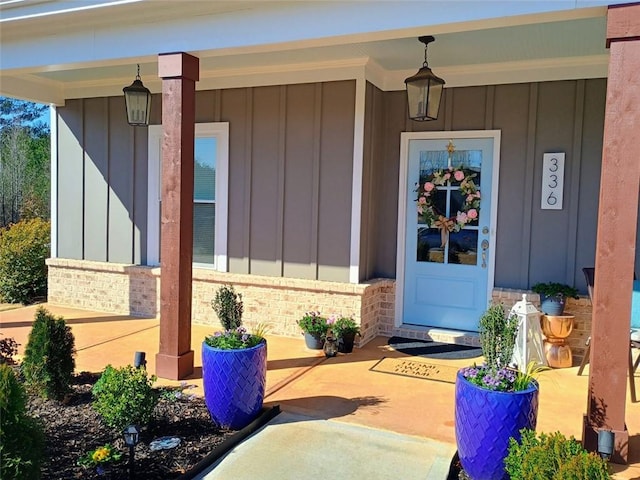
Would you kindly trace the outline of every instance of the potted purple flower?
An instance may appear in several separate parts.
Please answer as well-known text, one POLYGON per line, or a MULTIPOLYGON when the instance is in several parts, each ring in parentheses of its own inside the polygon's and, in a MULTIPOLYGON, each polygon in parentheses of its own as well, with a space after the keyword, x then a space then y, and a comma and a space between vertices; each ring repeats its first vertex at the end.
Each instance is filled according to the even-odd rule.
POLYGON ((243 304, 241 294, 236 292, 233 286, 224 285, 218 291, 211 303, 225 330, 206 337, 202 345, 202 370, 205 401, 213 421, 219 426, 236 430, 242 429, 256 418, 262 407, 265 393, 267 362, 267 345, 263 327, 250 334, 242 325, 243 304))
POLYGON ((302 318, 298 320, 298 324, 302 330, 305 337, 305 341, 307 348, 312 349, 319 350, 323 349, 325 339, 329 326, 327 318, 321 316, 320 311, 311 311, 305 313, 302 318))
POLYGON ((502 304, 491 305, 479 321, 480 337, 485 363, 460 369, 457 374, 455 390, 455 432, 460 464, 467 475, 474 480, 508 480, 504 460, 508 456, 509 438, 520 441, 520 432, 523 428, 535 429, 538 409, 538 384, 534 378, 541 369, 531 362, 524 373, 509 367, 515 344, 518 326, 517 315, 507 315, 502 304))

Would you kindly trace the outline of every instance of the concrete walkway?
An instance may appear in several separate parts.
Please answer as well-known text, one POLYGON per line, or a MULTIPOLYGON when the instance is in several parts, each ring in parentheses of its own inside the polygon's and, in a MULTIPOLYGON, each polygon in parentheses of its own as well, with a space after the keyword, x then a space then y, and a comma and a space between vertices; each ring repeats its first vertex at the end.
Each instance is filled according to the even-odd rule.
MULTIPOLYGON (((439 480, 430 474, 430 468, 439 469, 445 457, 447 468, 455 448, 454 413, 454 384, 379 372, 374 367, 384 357, 411 358, 388 347, 386 338, 378 337, 354 353, 327 359, 321 352, 306 349, 302 336, 295 338, 268 336, 268 365, 265 407, 278 405, 283 412, 245 444, 241 445, 220 464, 221 469, 260 466, 260 475, 252 477, 228 476, 216 477, 235 480, 244 478, 313 479, 315 469, 325 464, 335 468, 335 477, 374 480, 390 478, 409 478, 413 474, 424 475, 418 478, 439 480), (280 465, 304 465, 310 466, 290 478, 280 473, 268 478, 270 469, 278 469, 280 465), (384 465, 398 463, 406 466, 397 476, 385 477, 381 473, 365 474, 361 472, 371 467, 374 472, 383 472, 384 465), (336 460, 344 455, 355 460, 344 464, 350 476, 357 469, 357 476, 349 477, 340 474, 341 463, 336 460), (274 461, 255 460, 253 456, 263 454, 274 461), (292 415, 307 419, 291 421, 292 415)), ((101 372, 107 364, 121 366, 133 363, 134 351, 147 351, 148 371, 155 372, 155 356, 159 343, 159 323, 157 319, 145 319, 44 305, 55 315, 63 316, 71 327, 76 340, 76 371, 101 372)), ((549 433, 559 431, 565 435, 581 438, 582 420, 587 401, 588 373, 577 377, 577 367, 553 370, 541 374, 537 431, 549 433)), ((640 403, 632 403, 628 394, 625 416, 629 433, 629 466, 613 465, 616 479, 640 479, 640 403)), ((0 311, 0 333, 19 342, 21 354, 26 344, 36 306, 0 311)), ((186 382, 194 386, 190 393, 202 394, 201 361, 201 343, 205 336, 213 332, 213 327, 192 326, 192 347, 195 353, 195 372, 186 382)), ((460 368, 481 359, 423 359, 432 363, 460 368)), ((181 383, 159 379, 158 384, 177 385, 181 383)))
POLYGON ((322 420, 295 414, 283 412, 264 427, 234 449, 200 476, 195 478, 210 480, 301 480, 322 480, 336 478, 343 480, 377 479, 382 480, 411 480, 446 479, 456 446, 428 439, 415 437, 328 420, 322 420))

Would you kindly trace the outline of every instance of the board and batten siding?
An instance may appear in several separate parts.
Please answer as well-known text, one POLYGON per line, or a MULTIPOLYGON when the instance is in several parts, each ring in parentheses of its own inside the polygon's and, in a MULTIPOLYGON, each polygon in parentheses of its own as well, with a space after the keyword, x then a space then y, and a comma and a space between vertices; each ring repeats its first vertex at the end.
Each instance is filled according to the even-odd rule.
MULTIPOLYGON (((229 272, 349 282, 351 206, 355 101, 355 81, 331 82, 196 92, 196 123, 229 122, 229 199, 228 248, 229 272)), ((147 129, 127 126, 122 97, 70 100, 58 110, 59 187, 58 192, 58 257, 65 258, 138 264, 146 264, 147 160, 147 129)), ((151 124, 161 124, 161 94, 153 96, 151 124)))
POLYGON ((58 136, 57 141, 58 176, 57 203, 58 228, 57 233, 58 257, 63 258, 141 264, 146 260, 147 164, 147 137, 146 130, 141 131, 128 126, 125 117, 124 99, 120 97, 105 97, 81 100, 69 100, 64 107, 57 107, 58 136))
POLYGON ((430 122, 413 122, 407 119, 405 92, 383 92, 368 83, 365 119, 365 146, 361 263, 364 279, 378 277, 395 277, 400 133, 404 131, 428 131, 498 129, 502 131, 498 210, 495 287, 526 289, 537 282, 554 281, 575 285, 586 293, 586 287, 581 268, 594 265, 606 84, 606 79, 530 83, 446 89, 438 120, 430 122), (545 152, 566 152, 563 210, 540 210, 542 157, 545 152))

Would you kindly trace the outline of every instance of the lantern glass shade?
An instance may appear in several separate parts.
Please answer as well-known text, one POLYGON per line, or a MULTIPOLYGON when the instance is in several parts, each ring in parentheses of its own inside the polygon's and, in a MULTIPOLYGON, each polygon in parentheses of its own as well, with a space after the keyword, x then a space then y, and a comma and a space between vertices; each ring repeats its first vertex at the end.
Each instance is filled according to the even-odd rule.
POLYGON ((151 97, 151 92, 145 87, 140 79, 136 78, 130 86, 123 88, 125 99, 127 118, 128 123, 133 126, 148 126, 150 117, 151 97))
POLYGON ((423 121, 436 120, 438 116, 445 81, 434 74, 429 67, 424 66, 416 74, 406 79, 405 81, 407 93, 407 99, 410 119, 417 121, 423 121))
POLYGON ((139 432, 138 428, 134 425, 129 425, 123 432, 123 438, 126 445, 130 447, 137 445, 139 438, 139 432))

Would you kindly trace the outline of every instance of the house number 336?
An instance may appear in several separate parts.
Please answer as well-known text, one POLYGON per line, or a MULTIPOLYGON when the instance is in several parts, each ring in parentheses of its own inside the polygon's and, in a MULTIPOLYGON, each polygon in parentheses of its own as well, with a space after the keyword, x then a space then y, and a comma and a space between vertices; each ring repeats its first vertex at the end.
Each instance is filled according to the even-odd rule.
POLYGON ((561 210, 563 202, 564 167, 565 157, 565 153, 547 153, 543 155, 542 189, 541 192, 541 209, 552 209, 561 210))

